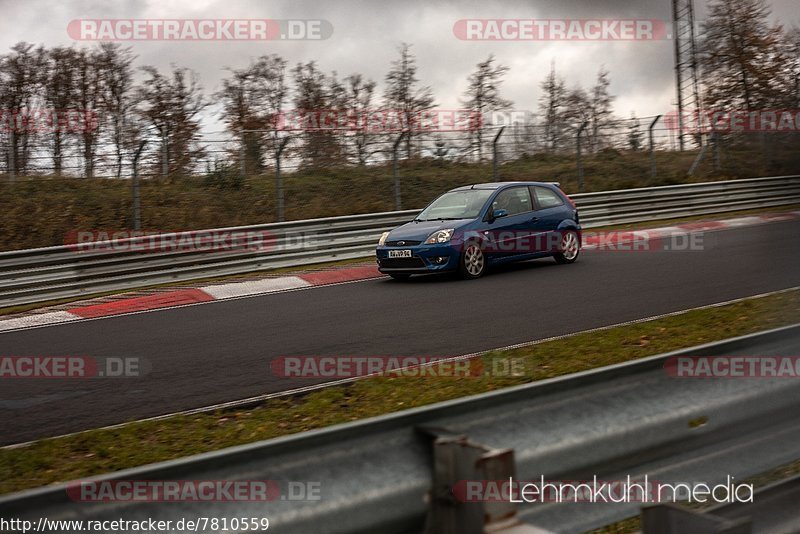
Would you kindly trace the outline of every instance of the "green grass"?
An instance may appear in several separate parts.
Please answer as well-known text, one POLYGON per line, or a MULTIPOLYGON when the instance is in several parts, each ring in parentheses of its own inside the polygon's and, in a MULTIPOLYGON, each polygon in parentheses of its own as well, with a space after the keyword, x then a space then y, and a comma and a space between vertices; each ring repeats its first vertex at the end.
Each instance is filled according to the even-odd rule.
POLYGON ((172 417, 153 421, 135 422, 114 428, 93 430, 65 437, 42 440, 24 447, 0 449, 0 493, 6 493, 220 449, 393 412, 640 358, 680 348, 727 338, 796 322, 800 319, 800 291, 794 290, 695 311, 640 323, 580 334, 509 350, 488 352, 482 356, 485 369, 501 358, 519 358, 525 371, 521 376, 499 376, 487 374, 472 378, 387 376, 364 379, 347 386, 329 388, 302 396, 270 400, 254 409, 172 417))

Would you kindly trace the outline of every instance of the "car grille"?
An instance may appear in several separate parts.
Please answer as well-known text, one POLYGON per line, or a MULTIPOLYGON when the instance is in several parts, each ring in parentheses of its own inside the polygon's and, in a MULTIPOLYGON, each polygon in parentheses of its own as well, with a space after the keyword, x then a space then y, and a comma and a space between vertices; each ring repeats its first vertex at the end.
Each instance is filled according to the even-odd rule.
POLYGON ((410 258, 385 258, 380 261, 380 266, 384 268, 416 268, 425 267, 424 261, 418 257, 412 257, 410 258))
POLYGON ((422 242, 420 241, 406 240, 401 240, 397 241, 388 241, 384 244, 387 246, 414 246, 418 245, 422 242))

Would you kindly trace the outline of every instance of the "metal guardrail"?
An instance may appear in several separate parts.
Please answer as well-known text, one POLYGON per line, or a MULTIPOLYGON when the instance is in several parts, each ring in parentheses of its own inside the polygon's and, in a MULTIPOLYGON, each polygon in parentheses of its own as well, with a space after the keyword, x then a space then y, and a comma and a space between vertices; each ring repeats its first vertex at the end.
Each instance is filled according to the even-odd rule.
MULTIPOLYGON (((91 243, 94 248, 106 247, 111 250, 80 251, 79 247, 69 245, 4 252, 0 253, 0 307, 4 307, 159 284, 246 273, 254 271, 370 256, 381 233, 413 218, 419 210, 398 211, 196 231, 197 235, 235 233, 269 236, 269 245, 250 251, 245 244, 225 251, 190 250, 145 252, 134 248, 146 248, 149 238, 145 237, 91 243)), ((580 209, 582 225, 589 228, 786 205, 800 202, 800 176, 786 176, 622 190, 572 195, 580 209)), ((179 236, 175 234, 163 234, 162 239, 179 236)))
MULTIPOLYGON (((624 480, 628 474, 668 483, 699 481, 709 484, 723 483, 729 475, 741 480, 800 458, 800 381, 783 379, 682 379, 669 376, 664 367, 670 356, 789 355, 800 351, 800 324, 559 378, 555 378, 360 421, 95 477, 94 482, 142 480, 275 481, 284 496, 289 483, 318 482, 319 500, 276 499, 270 502, 76 502, 68 496, 66 483, 0 497, 0 517, 11 518, 165 520, 196 517, 268 517, 271 529, 284 533, 397 533, 476 534, 493 527, 492 532, 583 532, 638 514, 638 503, 533 503, 514 508, 501 503, 462 503, 452 498, 449 483, 477 476, 482 479, 556 480, 624 480)), ((782 511, 798 522, 800 510, 796 507, 782 511)))
POLYGON ((733 502, 716 505, 705 511, 701 512, 673 504, 656 505, 643 510, 642 523, 644 534, 683 534, 687 532, 706 532, 734 534, 788 534, 800 530, 797 509, 800 502, 800 475, 769 485, 755 492, 752 503, 733 502))

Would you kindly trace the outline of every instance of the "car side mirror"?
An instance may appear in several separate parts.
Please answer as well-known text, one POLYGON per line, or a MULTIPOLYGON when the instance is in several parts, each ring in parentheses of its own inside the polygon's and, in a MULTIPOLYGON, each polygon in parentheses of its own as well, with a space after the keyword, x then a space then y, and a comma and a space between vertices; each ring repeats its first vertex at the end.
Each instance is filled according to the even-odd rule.
POLYGON ((507 216, 508 214, 507 210, 503 209, 495 209, 494 207, 490 207, 485 216, 484 219, 485 222, 492 223, 498 218, 507 216))
POLYGON ((503 209, 497 209, 492 211, 491 216, 491 220, 508 216, 508 214, 507 210, 503 209))

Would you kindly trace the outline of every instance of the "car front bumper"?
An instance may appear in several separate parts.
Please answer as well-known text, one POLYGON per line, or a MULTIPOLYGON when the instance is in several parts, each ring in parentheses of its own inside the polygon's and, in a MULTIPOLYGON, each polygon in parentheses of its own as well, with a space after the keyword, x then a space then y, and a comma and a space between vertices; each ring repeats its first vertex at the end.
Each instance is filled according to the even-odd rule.
POLYGON ((451 271, 457 269, 460 255, 460 251, 449 244, 439 244, 431 245, 421 244, 413 246, 377 246, 376 251, 376 258, 378 265, 378 270, 383 273, 421 274, 451 271), (396 250, 411 250, 411 256, 406 258, 389 258, 389 252, 396 250))

